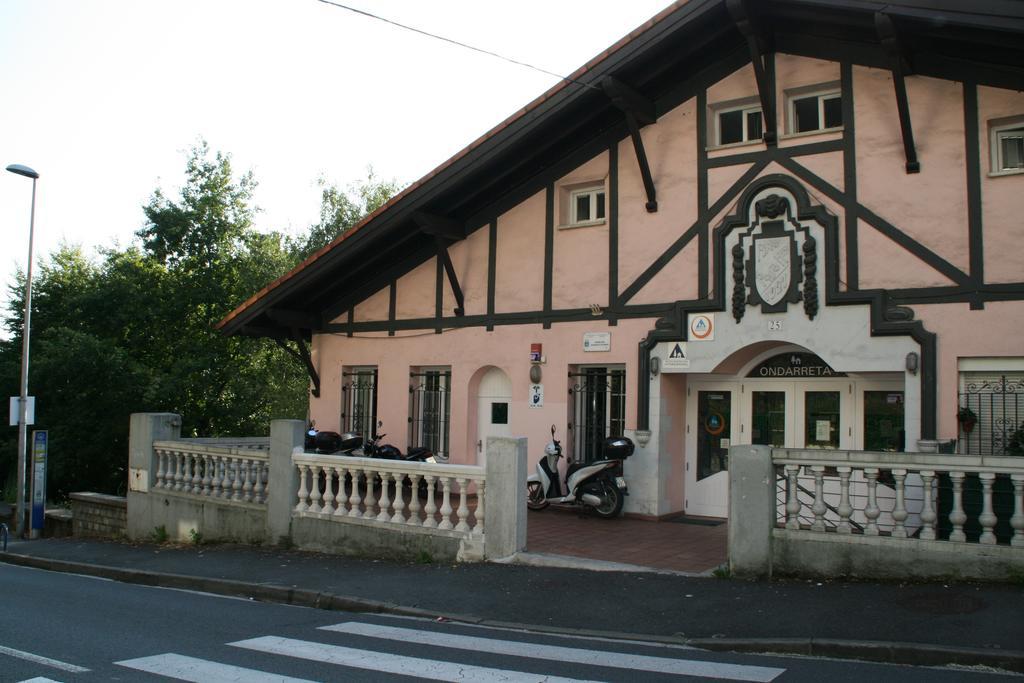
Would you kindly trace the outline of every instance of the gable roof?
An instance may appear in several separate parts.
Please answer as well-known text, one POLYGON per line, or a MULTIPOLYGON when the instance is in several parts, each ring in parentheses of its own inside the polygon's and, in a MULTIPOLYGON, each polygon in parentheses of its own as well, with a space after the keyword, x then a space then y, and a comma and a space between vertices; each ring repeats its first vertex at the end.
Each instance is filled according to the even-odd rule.
POLYGON ((288 337, 296 330, 306 337, 392 281, 438 253, 435 238, 424 230, 422 215, 437 216, 468 234, 543 188, 548 179, 557 178, 629 134, 622 112, 601 88, 602 79, 612 76, 653 102, 656 116, 662 115, 712 83, 751 61, 750 50, 727 5, 746 7, 762 50, 889 69, 893 59, 878 37, 874 14, 884 12, 897 28, 902 52, 915 74, 1024 90, 1024 4, 1015 0, 713 0, 686 0, 673 4, 575 71, 570 76, 506 119, 284 275, 270 283, 216 325, 227 334, 288 337))

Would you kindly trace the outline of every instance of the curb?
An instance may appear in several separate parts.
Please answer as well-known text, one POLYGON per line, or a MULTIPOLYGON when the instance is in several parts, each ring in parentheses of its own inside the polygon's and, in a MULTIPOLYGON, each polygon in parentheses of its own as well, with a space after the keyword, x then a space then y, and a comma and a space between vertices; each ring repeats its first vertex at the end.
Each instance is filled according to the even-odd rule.
POLYGON ((861 660, 916 666, 984 666, 1024 674, 1024 651, 944 646, 929 644, 838 639, 794 638, 695 638, 564 628, 493 620, 471 615, 438 612, 386 602, 267 584, 260 584, 190 575, 152 572, 2 552, 0 562, 39 569, 97 577, 137 585, 195 591, 326 610, 403 616, 443 620, 485 626, 573 636, 607 638, 628 641, 674 644, 707 651, 806 656, 861 660))

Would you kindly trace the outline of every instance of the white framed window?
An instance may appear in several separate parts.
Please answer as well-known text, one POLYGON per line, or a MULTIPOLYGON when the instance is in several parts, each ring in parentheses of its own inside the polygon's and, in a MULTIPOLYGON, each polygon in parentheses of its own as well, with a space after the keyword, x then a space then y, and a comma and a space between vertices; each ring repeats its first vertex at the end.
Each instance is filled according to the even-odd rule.
POLYGON ((599 185, 573 190, 569 194, 569 219, 568 224, 574 226, 588 225, 603 222, 606 216, 606 197, 604 185, 599 185))
POLYGON ((426 447, 443 460, 450 458, 451 366, 444 367, 414 368, 410 370, 410 400, 409 447, 420 446, 426 447))
POLYGON ((762 110, 760 106, 749 106, 717 110, 715 118, 716 129, 714 138, 716 145, 720 146, 748 142, 758 142, 763 138, 764 128, 762 110))
POLYGON ((366 440, 371 439, 376 432, 377 410, 377 386, 378 370, 375 366, 345 368, 342 373, 342 390, 343 394, 341 424, 344 431, 358 433, 366 440))
POLYGON ((991 173, 997 175, 1019 173, 1024 173, 1024 116, 1007 119, 1003 119, 990 122, 991 168, 991 173))
POLYGON ((787 108, 788 130, 790 134, 796 134, 839 129, 843 126, 842 95, 837 85, 828 84, 809 88, 799 88, 787 92, 787 108))

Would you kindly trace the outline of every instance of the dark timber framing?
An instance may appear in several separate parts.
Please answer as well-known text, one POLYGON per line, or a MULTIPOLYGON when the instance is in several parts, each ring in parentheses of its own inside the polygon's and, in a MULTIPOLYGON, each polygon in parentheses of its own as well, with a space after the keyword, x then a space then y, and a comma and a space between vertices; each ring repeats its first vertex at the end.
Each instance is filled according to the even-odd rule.
MULTIPOLYGON (((984 260, 980 154, 978 100, 977 85, 972 82, 964 82, 963 87, 963 96, 965 135, 965 167, 967 187, 968 213, 969 270, 973 286, 979 291, 984 285, 984 260)), ((970 306, 971 310, 984 308, 984 298, 976 294, 971 297, 970 306)))
MULTIPOLYGON (((487 319, 492 320, 495 314, 497 250, 497 243, 498 231, 497 218, 490 220, 488 227, 488 256, 487 305, 487 319)), ((494 331, 494 324, 490 322, 485 326, 487 331, 494 331)))
POLYGON ((857 202, 856 130, 855 113, 855 97, 853 79, 853 66, 848 62, 843 62, 840 66, 843 115, 843 164, 845 248, 846 264, 845 278, 847 290, 855 290, 859 288, 859 260, 857 202))
POLYGON ((893 20, 883 12, 875 12, 874 19, 877 33, 880 41, 888 53, 892 63, 891 68, 906 160, 906 173, 920 173, 920 164, 917 157, 904 74, 912 73, 912 67, 893 20))
POLYGON ((312 362, 311 355, 301 332, 298 329, 292 328, 292 341, 294 341, 296 348, 294 349, 289 346, 286 341, 278 337, 274 338, 275 343, 288 354, 300 362, 306 370, 309 377, 313 384, 313 388, 309 391, 313 397, 319 397, 321 381, 317 370, 312 362))
POLYGON ((653 102, 626 84, 611 76, 606 76, 601 82, 602 87, 615 106, 624 113, 627 127, 634 147, 647 199, 645 207, 648 212, 656 212, 658 208, 655 186, 640 131, 641 127, 657 122, 655 106, 653 102))
POLYGON ((544 330, 551 327, 550 317, 552 312, 553 271, 554 251, 554 211, 555 189, 553 183, 548 183, 545 192, 544 275, 543 300, 543 308, 545 319, 543 323, 544 330))
POLYGON ((765 125, 763 140, 770 148, 778 142, 774 84, 767 71, 766 62, 772 52, 769 48, 767 37, 757 24, 751 12, 747 0, 727 0, 726 4, 735 24, 747 43, 754 72, 765 125))
POLYGON ((616 313, 619 308, 618 281, 619 223, 618 209, 619 205, 619 190, 618 167, 619 162, 618 143, 612 143, 608 148, 609 171, 608 192, 609 258, 608 283, 609 287, 608 296, 607 318, 609 326, 614 326, 618 323, 616 313))

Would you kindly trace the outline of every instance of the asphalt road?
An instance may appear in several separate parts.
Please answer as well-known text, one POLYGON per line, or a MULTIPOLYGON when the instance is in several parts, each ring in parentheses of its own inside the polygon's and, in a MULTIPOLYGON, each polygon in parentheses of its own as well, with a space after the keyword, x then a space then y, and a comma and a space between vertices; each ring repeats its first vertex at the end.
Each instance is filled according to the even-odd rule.
MULTIPOLYGON (((174 590, 147 587, 0 564, 3 607, 0 611, 0 681, 154 681, 171 679, 201 681, 392 681, 397 680, 554 681, 584 680, 623 681, 739 680, 762 681, 919 681, 923 682, 1021 680, 980 670, 920 668, 823 659, 723 654, 661 644, 563 636, 396 617, 355 615, 174 590)), ((581 620, 588 610, 602 610, 601 600, 580 607, 581 620)))

